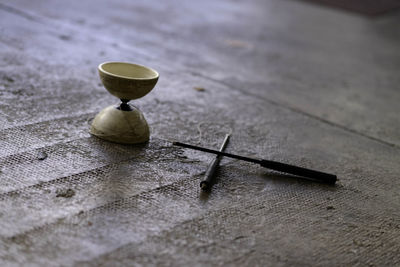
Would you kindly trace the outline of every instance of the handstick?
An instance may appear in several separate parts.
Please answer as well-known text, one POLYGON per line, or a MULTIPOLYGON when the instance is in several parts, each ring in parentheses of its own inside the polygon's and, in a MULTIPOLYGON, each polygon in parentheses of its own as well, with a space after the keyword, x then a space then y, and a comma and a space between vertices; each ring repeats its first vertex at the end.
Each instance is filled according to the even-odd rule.
MULTIPOLYGON (((218 167, 220 161, 222 157, 222 155, 216 155, 215 157, 210 163, 205 174, 205 179, 199 183, 202 190, 206 191, 210 189, 212 186, 214 182, 215 178, 215 173, 218 167)), ((227 134, 224 139, 219 151, 223 152, 229 142, 230 134, 227 134)))
POLYGON ((336 175, 322 172, 305 168, 282 163, 269 160, 253 158, 237 155, 220 151, 210 149, 188 144, 183 143, 179 142, 173 142, 173 145, 179 146, 187 148, 215 154, 245 161, 259 164, 264 167, 274 170, 295 175, 315 180, 321 182, 331 184, 335 184, 337 177, 336 175))

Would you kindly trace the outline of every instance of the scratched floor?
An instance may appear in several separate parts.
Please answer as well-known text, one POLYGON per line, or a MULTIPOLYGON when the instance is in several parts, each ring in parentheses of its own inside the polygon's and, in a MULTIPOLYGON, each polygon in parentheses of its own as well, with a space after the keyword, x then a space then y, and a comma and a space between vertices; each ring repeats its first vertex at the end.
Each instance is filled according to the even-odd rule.
POLYGON ((134 266, 138 265, 185 266, 400 266, 400 14, 396 12, 374 18, 295 0, 153 1, 104 0, 64 1, 2 0, 0 7, 0 266, 134 266), (124 61, 140 63, 158 69, 160 81, 150 94, 133 103, 143 111, 151 127, 152 136, 149 144, 138 146, 123 146, 99 140, 88 133, 90 121, 100 109, 119 102, 102 87, 96 71, 97 64, 105 61, 124 61), (170 140, 178 140, 217 148, 228 131, 234 132, 227 151, 277 160, 337 174, 340 181, 334 186, 314 183, 234 160, 224 159, 217 182, 210 195, 200 193, 199 182, 212 156, 171 146, 170 140))

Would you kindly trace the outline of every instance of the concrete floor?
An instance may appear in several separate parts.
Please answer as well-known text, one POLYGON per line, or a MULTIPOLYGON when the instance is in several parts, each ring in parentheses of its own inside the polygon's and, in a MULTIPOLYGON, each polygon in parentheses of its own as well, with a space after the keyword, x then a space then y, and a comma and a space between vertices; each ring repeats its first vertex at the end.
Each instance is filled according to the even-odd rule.
POLYGON ((145 265, 186 266, 190 265, 253 266, 400 266, 400 90, 400 13, 371 18, 294 0, 205 1, 45 1, 12 0, 0 2, 0 227, 0 260, 2 266, 26 265, 49 266, 112 266, 145 265), (88 134, 90 120, 103 108, 118 101, 103 88, 96 72, 97 65, 105 61, 124 61, 140 63, 157 69, 160 74, 159 84, 149 95, 134 102, 144 113, 152 129, 151 141, 147 145, 127 146, 105 142, 88 134), (223 160, 218 182, 210 194, 200 193, 199 182, 212 156, 171 146, 171 139, 217 148, 227 131, 234 132, 227 151, 281 161, 337 174, 340 179, 335 186, 323 185, 261 168, 250 164, 228 159, 223 160))

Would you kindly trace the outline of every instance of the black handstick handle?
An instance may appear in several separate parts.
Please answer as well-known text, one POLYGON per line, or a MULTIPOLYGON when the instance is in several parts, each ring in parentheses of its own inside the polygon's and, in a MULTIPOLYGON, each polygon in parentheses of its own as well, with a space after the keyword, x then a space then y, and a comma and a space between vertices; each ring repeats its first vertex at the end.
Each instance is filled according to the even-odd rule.
POLYGON ((331 184, 335 184, 337 177, 336 175, 326 173, 314 170, 282 163, 268 160, 261 160, 260 165, 267 168, 278 171, 286 173, 304 177, 319 181, 324 183, 331 184))
POLYGON ((219 164, 221 156, 216 156, 210 163, 204 176, 205 178, 204 180, 200 182, 200 188, 205 191, 209 190, 212 186, 214 182, 215 173, 219 164))
MULTIPOLYGON (((214 182, 215 178, 215 174, 220 162, 222 155, 216 155, 215 157, 210 163, 207 169, 205 174, 205 178, 200 184, 201 189, 205 191, 210 189, 212 186, 214 182)), ((231 134, 227 134, 224 139, 219 151, 222 152, 224 151, 229 141, 230 135, 231 134)))
MULTIPOLYGON (((215 157, 210 163, 204 176, 205 178, 204 180, 200 182, 200 188, 204 190, 205 191, 210 189, 214 183, 215 177, 215 172, 216 172, 222 157, 221 155, 216 155, 215 157)), ((230 136, 232 135, 228 134, 225 137, 220 149, 218 151, 223 152, 228 144, 230 136)))

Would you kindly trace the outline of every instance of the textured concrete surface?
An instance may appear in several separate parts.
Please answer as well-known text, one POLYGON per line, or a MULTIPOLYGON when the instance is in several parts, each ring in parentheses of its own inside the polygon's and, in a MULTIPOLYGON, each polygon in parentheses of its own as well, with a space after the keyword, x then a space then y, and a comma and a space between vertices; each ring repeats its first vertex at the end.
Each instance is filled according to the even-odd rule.
POLYGON ((372 19, 303 2, 274 0, 228 1, 37 1, 0 1, 0 234, 0 265, 81 266, 171 265, 302 266, 395 266, 400 264, 400 166, 400 72, 400 14, 393 14, 372 19), (89 124, 99 110, 118 101, 101 86, 96 70, 97 64, 111 60, 129 61, 151 66, 159 71, 160 79, 156 88, 148 96, 134 102, 144 113, 152 129, 151 141, 147 145, 127 146, 105 142, 89 135, 89 124), (179 140, 217 148, 225 133, 231 130, 233 135, 227 151, 282 161, 338 174, 340 180, 335 187, 310 182, 229 159, 223 159, 218 182, 209 195, 199 192, 199 182, 211 156, 174 147, 167 140, 179 140))

